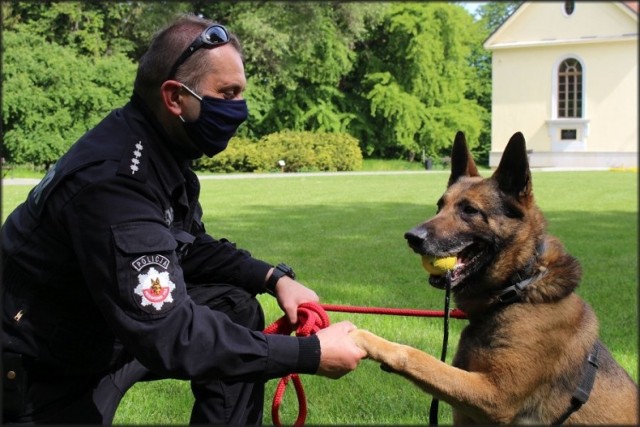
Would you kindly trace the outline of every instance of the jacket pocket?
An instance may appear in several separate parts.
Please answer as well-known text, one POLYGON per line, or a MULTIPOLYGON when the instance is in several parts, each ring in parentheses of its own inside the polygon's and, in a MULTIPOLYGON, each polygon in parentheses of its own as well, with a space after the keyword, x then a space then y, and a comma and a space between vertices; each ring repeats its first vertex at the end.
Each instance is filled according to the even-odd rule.
POLYGON ((152 317, 163 316, 185 298, 186 292, 178 255, 176 251, 180 245, 177 239, 165 225, 151 222, 136 222, 112 226, 115 248, 115 258, 120 294, 122 299, 127 305, 126 309, 132 317, 141 319, 152 317))

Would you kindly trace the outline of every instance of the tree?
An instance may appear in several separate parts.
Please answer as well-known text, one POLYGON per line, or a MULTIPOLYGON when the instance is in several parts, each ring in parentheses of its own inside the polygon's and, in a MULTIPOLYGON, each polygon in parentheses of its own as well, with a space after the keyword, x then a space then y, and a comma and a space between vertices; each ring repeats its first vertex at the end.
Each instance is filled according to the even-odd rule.
POLYGON ((472 36, 473 18, 459 6, 443 3, 394 3, 385 15, 383 21, 370 29, 370 37, 363 46, 358 65, 353 75, 349 77, 354 96, 360 99, 359 105, 368 105, 368 111, 361 111, 357 127, 351 129, 363 143, 368 154, 386 157, 396 154, 413 159, 420 151, 430 156, 438 156, 448 153, 453 136, 457 130, 464 130, 471 144, 478 139, 483 125, 483 117, 487 112, 472 99, 467 98, 470 83, 475 75, 468 62, 473 40, 472 36), (364 130, 375 129, 374 133, 364 130))
POLYGON ((492 2, 487 2, 478 7, 478 13, 480 17, 480 22, 487 32, 489 34, 493 33, 523 2, 521 1, 494 1, 492 2))
POLYGON ((343 77, 350 72, 357 54, 353 48, 357 40, 366 35, 364 22, 386 6, 378 3, 369 4, 340 2, 239 2, 208 4, 199 9, 207 17, 227 24, 238 35, 243 44, 248 87, 245 94, 251 113, 248 123, 243 128, 243 134, 258 137, 285 129, 296 130, 314 130, 330 132, 344 132, 355 116, 351 110, 352 106, 339 86, 343 77))
POLYGON ((212 2, 208 1, 36 2, 2 2, 4 47, 3 76, 3 124, 5 147, 10 160, 49 163, 110 110, 128 100, 137 60, 153 34, 180 13, 191 11, 228 26, 243 43, 248 87, 245 93, 251 116, 238 135, 256 139, 281 130, 347 132, 358 138, 366 155, 413 158, 420 153, 432 156, 447 155, 452 137, 458 129, 464 130, 471 145, 489 133, 490 83, 490 59, 480 47, 488 32, 458 5, 444 3, 384 2, 212 2))
POLYGON ((83 56, 109 55, 118 52, 127 54, 132 60, 136 60, 141 56, 153 34, 179 14, 190 9, 188 2, 157 1, 148 2, 140 1, 113 2, 107 1, 75 2, 27 2, 13 1, 3 3, 3 29, 8 30, 15 29, 15 25, 20 24, 26 25, 33 34, 37 34, 49 42, 71 48, 83 56))
POLYGON ((85 56, 77 54, 75 50, 46 40, 31 30, 29 25, 17 24, 14 29, 3 32, 3 121, 4 147, 9 160, 19 163, 31 163, 47 167, 61 156, 75 140, 95 124, 110 110, 123 104, 130 95, 136 66, 122 54, 107 56, 85 56))

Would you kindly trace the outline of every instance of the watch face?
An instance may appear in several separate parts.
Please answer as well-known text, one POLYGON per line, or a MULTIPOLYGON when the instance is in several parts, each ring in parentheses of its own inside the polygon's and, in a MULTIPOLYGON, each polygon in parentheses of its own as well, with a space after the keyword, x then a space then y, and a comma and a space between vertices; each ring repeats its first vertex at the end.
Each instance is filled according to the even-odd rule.
POLYGON ((294 272, 293 273, 293 268, 289 267, 287 264, 281 263, 276 266, 276 269, 281 271, 284 275, 291 277, 294 280, 296 276, 294 272))
POLYGON ((283 264, 279 264, 276 268, 281 271, 286 275, 293 279, 295 279, 295 274, 292 268, 287 265, 282 263, 283 264))

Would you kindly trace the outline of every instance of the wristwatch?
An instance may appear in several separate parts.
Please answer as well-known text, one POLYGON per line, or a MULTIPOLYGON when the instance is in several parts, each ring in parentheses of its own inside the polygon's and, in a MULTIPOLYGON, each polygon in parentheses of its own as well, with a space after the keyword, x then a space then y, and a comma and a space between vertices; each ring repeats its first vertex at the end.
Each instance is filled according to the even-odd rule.
POLYGON ((280 262, 274 269, 272 273, 265 284, 265 288, 266 292, 272 295, 275 295, 275 291, 276 285, 279 279, 284 276, 288 276, 294 280, 296 276, 292 268, 286 264, 280 262))

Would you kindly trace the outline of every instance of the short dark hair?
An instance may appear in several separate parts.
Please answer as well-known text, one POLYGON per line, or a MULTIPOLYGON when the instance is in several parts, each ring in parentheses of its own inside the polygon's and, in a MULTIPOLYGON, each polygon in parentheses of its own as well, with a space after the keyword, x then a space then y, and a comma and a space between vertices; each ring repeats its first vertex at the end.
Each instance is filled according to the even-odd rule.
MULTIPOLYGON (((139 94, 153 109, 160 98, 159 89, 163 82, 167 80, 171 68, 176 60, 182 53, 205 28, 215 23, 213 21, 190 14, 185 14, 154 35, 147 50, 140 59, 134 85, 134 91, 139 94)), ((204 53, 207 49, 201 49, 193 54, 187 61, 178 68, 175 79, 198 91, 198 85, 207 71, 206 57, 204 53)), ((229 33, 230 43, 242 56, 242 50, 239 40, 233 33, 229 33)))

